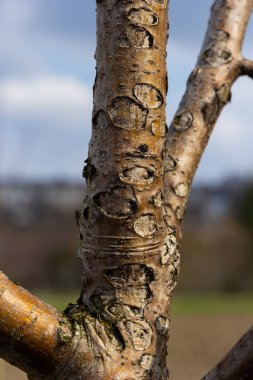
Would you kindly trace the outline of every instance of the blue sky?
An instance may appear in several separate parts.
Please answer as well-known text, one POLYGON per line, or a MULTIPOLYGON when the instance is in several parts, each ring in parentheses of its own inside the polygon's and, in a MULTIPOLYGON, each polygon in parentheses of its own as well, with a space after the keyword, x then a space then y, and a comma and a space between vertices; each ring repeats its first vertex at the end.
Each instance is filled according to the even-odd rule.
MULTIPOLYGON (((95 63, 94 56, 96 39, 95 22, 95 0, 0 0, 0 180, 15 177, 23 179, 81 179, 83 162, 87 155, 87 150, 91 127, 92 87, 95 75, 95 63)), ((233 104, 226 107, 213 134, 196 176, 196 181, 208 182, 221 180, 229 176, 253 175, 253 154, 252 150, 253 132, 252 124, 253 116, 252 98, 253 94, 253 84, 249 79, 243 78, 233 87, 233 104)), ((172 118, 185 88, 186 80, 196 61, 207 25, 212 0, 170 0, 170 37, 168 47, 169 88, 167 113, 168 123, 172 118)), ((245 56, 252 58, 253 26, 251 22, 244 47, 245 56)))

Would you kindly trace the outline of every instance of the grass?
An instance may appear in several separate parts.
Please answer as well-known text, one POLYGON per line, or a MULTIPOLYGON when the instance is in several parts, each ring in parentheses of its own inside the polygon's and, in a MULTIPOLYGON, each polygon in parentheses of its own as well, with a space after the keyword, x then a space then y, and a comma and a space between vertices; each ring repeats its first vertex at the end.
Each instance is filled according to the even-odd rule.
POLYGON ((76 291, 77 292, 65 293, 47 293, 38 291, 33 293, 37 295, 37 296, 47 303, 55 307, 58 311, 63 311, 69 303, 75 303, 77 299, 79 296, 80 292, 76 291))
MULTIPOLYGON (((172 307, 172 315, 198 314, 248 314, 253 313, 253 294, 248 294, 242 293, 244 294, 175 294, 173 298, 172 307)), ((37 292, 38 296, 42 298, 46 302, 54 306, 59 310, 64 310, 68 303, 74 303, 79 295, 79 291, 69 293, 43 293, 37 292)))
POLYGON ((253 294, 203 294, 175 295, 172 304, 172 315, 195 314, 244 314, 253 313, 253 294))

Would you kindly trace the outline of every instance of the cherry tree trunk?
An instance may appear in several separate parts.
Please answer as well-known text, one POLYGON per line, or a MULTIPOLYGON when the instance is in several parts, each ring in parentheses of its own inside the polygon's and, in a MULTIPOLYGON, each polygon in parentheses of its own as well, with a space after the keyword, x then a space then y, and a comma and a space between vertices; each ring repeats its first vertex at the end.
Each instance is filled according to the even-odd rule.
MULTIPOLYGON (((168 311, 171 293, 175 285, 179 261, 177 234, 178 223, 174 220, 167 219, 163 205, 164 195, 164 187, 163 183, 166 125, 165 112, 167 85, 166 60, 167 25, 167 0, 157 1, 118 1, 106 0, 97 2, 97 20, 96 79, 94 87, 93 131, 89 149, 89 155, 84 172, 87 182, 87 192, 80 215, 80 257, 84 267, 83 290, 80 301, 84 304, 88 312, 100 321, 99 327, 107 337, 109 327, 110 335, 102 343, 106 348, 100 351, 96 358, 97 379, 154 379, 167 378, 166 353, 169 326, 168 311)), ((97 341, 99 337, 99 330, 87 328, 90 341, 97 341)))
MULTIPOLYGON (((96 78, 94 86, 94 106, 92 118, 92 136, 89 147, 89 154, 83 172, 87 182, 87 188, 82 207, 78 215, 80 234, 79 256, 83 266, 82 291, 76 304, 69 304, 62 314, 30 294, 0 272, 0 356, 25 371, 31 380, 168 380, 168 369, 166 363, 169 332, 169 312, 172 294, 179 270, 181 226, 193 176, 213 128, 224 106, 229 102, 231 86, 240 75, 253 76, 253 63, 241 56, 241 47, 248 20, 253 7, 253 0, 216 0, 212 9, 208 30, 195 68, 189 78, 186 90, 169 130, 166 125, 165 109, 167 88, 166 55, 168 1, 164 0, 97 0, 97 23, 96 78)), ((204 379, 253 379, 252 354, 253 353, 252 327, 220 363, 204 379)))

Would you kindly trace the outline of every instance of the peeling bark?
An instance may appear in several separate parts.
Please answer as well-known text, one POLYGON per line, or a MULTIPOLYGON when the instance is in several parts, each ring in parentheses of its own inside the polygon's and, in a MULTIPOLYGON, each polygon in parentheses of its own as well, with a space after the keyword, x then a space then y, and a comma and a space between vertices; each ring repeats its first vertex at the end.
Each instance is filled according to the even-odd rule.
MULTIPOLYGON (((83 266, 83 285, 80 297, 76 304, 69 304, 65 311, 61 314, 7 279, 6 275, 0 274, 0 356, 26 371, 30 380, 56 379, 131 380, 165 380, 169 377, 166 362, 166 346, 169 334, 169 308, 179 269, 180 227, 193 176, 218 116, 230 98, 231 86, 240 75, 253 76, 253 63, 241 57, 241 46, 247 23, 253 7, 253 0, 216 0, 213 6, 209 26, 197 64, 188 80, 186 92, 168 132, 166 124, 165 107, 167 88, 166 59, 167 22, 168 0, 97 0, 97 70, 94 88, 93 131, 83 175, 88 183, 82 208, 78 215, 80 234, 80 245, 79 256, 83 266)), ((248 337, 252 345, 252 333, 248 337)), ((231 380, 237 377, 226 377, 231 380)))

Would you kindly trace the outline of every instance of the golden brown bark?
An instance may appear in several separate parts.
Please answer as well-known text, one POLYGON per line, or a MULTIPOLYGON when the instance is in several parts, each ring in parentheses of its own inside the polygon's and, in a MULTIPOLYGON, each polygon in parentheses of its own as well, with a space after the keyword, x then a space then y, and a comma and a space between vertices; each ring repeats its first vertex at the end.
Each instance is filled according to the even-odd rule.
POLYGON ((69 347, 62 350, 61 337, 64 344, 63 337, 71 336, 71 332, 68 324, 64 323, 62 316, 52 307, 35 297, 18 285, 9 280, 1 271, 0 273, 0 356, 29 374, 31 378, 35 377, 48 378, 48 375, 52 375, 61 372, 62 368, 66 365, 73 350, 69 347))
POLYGON ((89 155, 83 173, 87 181, 87 190, 82 208, 79 214, 80 244, 79 256, 83 265, 83 289, 77 304, 68 306, 62 315, 8 280, 5 275, 0 276, 0 355, 27 372, 30 379, 159 380, 169 378, 166 363, 166 347, 169 331, 169 307, 179 268, 180 226, 194 173, 214 125, 223 107, 230 100, 230 88, 239 75, 253 76, 252 62, 241 57, 241 46, 249 16, 252 10, 253 0, 217 0, 213 6, 209 26, 197 65, 189 79, 186 91, 168 133, 165 118, 165 107, 167 87, 166 60, 167 18, 167 0, 97 0, 97 72, 94 90, 93 131, 89 149, 89 155))
MULTIPOLYGON (((166 65, 167 19, 167 0, 127 1, 112 1, 106 0, 98 2, 97 13, 97 73, 94 88, 93 132, 90 144, 88 161, 84 171, 87 182, 87 192, 80 215, 80 226, 81 238, 79 255, 83 263, 84 273, 82 300, 90 312, 96 314, 101 321, 112 324, 114 331, 114 347, 121 359, 116 363, 117 379, 156 379, 167 376, 166 357, 166 346, 169 324, 167 311, 171 292, 174 287, 178 263, 176 229, 169 231, 164 217, 163 202, 163 177, 164 167, 163 158, 166 129, 165 106, 167 86, 166 65)), ((114 378, 114 368, 115 356, 111 360, 101 351, 101 362, 107 362, 109 367, 104 370, 110 378, 114 378)))

